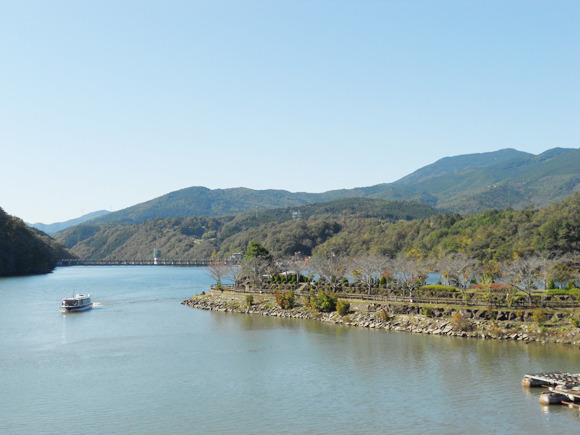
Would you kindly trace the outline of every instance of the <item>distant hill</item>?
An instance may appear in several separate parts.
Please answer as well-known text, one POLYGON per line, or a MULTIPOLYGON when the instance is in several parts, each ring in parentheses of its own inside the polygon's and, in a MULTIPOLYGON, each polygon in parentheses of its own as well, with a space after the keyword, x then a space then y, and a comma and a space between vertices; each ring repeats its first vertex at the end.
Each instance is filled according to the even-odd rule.
POLYGON ((93 223, 75 226, 57 234, 58 240, 80 257, 93 259, 110 258, 150 258, 153 247, 161 248, 162 256, 169 258, 208 258, 212 252, 237 250, 246 245, 245 235, 257 231, 266 231, 280 224, 296 230, 298 242, 285 245, 277 253, 282 255, 294 249, 308 253, 317 243, 335 233, 342 226, 338 222, 355 221, 373 218, 385 222, 392 222, 430 217, 439 212, 420 202, 387 201, 364 198, 353 198, 295 207, 249 212, 235 216, 231 215, 219 217, 158 218, 137 224, 119 223, 93 223))
POLYGON ((27 223, 28 226, 33 227, 48 234, 51 234, 82 223, 87 221, 110 213, 109 211, 103 210, 98 211, 86 214, 78 218, 69 220, 64 222, 49 224, 38 223, 32 224, 27 223))
POLYGON ((7 214, 0 207, 0 277, 48 273, 52 271, 56 266, 58 259, 65 258, 75 258, 74 254, 70 253, 63 245, 39 230, 26 226, 22 220, 7 214))
POLYGON ((509 206, 515 209, 521 209, 531 204, 541 207, 560 201, 580 190, 580 150, 555 148, 537 156, 511 149, 507 149, 494 152, 447 157, 423 168, 393 183, 350 189, 335 190, 322 193, 293 193, 282 190, 253 190, 245 188, 219 189, 212 190, 204 187, 192 187, 173 192, 140 204, 94 219, 90 223, 122 222, 138 223, 158 217, 223 216, 251 211, 284 207, 292 207, 347 198, 365 198, 406 201, 414 200, 448 212, 467 214, 476 213, 493 208, 501 209, 509 206))
POLYGON ((482 168, 509 160, 519 158, 533 157, 534 155, 529 153, 518 151, 514 149, 503 149, 498 151, 474 154, 463 155, 452 157, 445 157, 406 176, 391 184, 394 185, 405 185, 416 184, 432 178, 449 175, 455 175, 470 169, 482 168))
POLYGON ((267 190, 259 191, 243 188, 217 189, 213 190, 203 187, 191 187, 176 191, 137 205, 94 219, 94 223, 120 222, 129 223, 138 223, 159 217, 163 218, 195 216, 221 216, 242 213, 250 210, 274 208, 278 207, 304 205, 315 201, 307 194, 298 194, 280 190, 267 190))
POLYGON ((537 156, 532 155, 506 160, 480 168, 468 169, 460 173, 440 176, 429 179, 407 186, 403 189, 392 193, 388 192, 372 196, 388 199, 398 197, 397 193, 404 197, 418 199, 422 195, 427 195, 437 200, 429 203, 437 208, 464 214, 476 213, 491 209, 502 209, 506 207, 522 209, 531 204, 537 207, 543 207, 562 201, 574 193, 580 191, 580 150, 556 148, 545 152, 537 156))

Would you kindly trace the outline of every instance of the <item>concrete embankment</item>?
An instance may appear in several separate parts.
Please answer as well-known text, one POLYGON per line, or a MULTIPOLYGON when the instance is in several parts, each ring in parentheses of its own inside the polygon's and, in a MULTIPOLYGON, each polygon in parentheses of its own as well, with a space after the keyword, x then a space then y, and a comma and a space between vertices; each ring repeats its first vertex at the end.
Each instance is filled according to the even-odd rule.
POLYGON ((216 311, 299 319, 305 319, 344 325, 405 332, 462 337, 470 337, 486 339, 511 340, 526 342, 552 342, 571 345, 580 345, 580 328, 565 329, 559 328, 555 331, 549 332, 541 332, 537 325, 523 322, 509 322, 478 320, 467 320, 460 325, 452 319, 448 318, 431 319, 421 315, 406 315, 402 314, 392 315, 384 311, 367 312, 357 308, 356 304, 350 304, 355 309, 347 315, 341 317, 337 312, 329 313, 318 313, 304 306, 286 310, 279 308, 270 296, 253 295, 254 302, 251 306, 247 306, 244 295, 235 294, 213 291, 207 294, 197 295, 181 303, 199 309, 216 311))

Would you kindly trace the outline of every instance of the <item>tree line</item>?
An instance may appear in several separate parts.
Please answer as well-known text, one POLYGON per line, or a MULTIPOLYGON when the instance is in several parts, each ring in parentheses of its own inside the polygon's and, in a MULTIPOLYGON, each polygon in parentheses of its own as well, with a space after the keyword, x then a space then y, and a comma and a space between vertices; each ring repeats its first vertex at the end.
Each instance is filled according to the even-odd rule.
POLYGON ((450 253, 440 258, 420 259, 403 254, 392 256, 375 253, 366 253, 351 257, 341 256, 334 253, 306 258, 300 255, 277 259, 259 242, 250 241, 240 265, 226 265, 218 262, 208 267, 207 272, 220 288, 223 279, 230 279, 235 286, 242 285, 260 289, 268 281, 280 282, 281 275, 284 282, 316 282, 335 292, 342 290, 350 285, 366 288, 368 294, 398 290, 411 297, 417 295, 421 288, 425 288, 429 274, 437 276, 439 285, 430 287, 435 291, 439 289, 458 291, 464 296, 479 289, 496 290, 507 293, 507 297, 516 297, 516 292, 522 292, 532 304, 533 291, 567 287, 576 289, 580 274, 580 253, 563 253, 548 251, 524 257, 516 257, 509 260, 481 262, 462 253, 450 253))

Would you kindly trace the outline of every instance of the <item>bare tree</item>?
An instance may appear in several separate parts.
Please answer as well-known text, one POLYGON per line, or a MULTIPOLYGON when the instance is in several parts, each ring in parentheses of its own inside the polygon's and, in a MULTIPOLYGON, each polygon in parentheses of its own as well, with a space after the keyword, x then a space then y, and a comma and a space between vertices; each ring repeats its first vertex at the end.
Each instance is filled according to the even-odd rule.
POLYGON ((345 261, 341 257, 335 256, 332 252, 329 258, 320 256, 316 256, 311 258, 308 264, 308 268, 312 273, 317 275, 329 284, 335 291, 338 283, 337 280, 343 277, 347 269, 345 261))
POLYGON ((476 261, 462 253, 450 253, 438 260, 435 267, 449 286, 454 286, 460 289, 464 297, 464 299, 472 279, 475 275, 476 261))
POLYGON ((242 260, 241 263, 242 274, 250 280, 252 287, 256 288, 261 286, 264 276, 271 272, 273 264, 271 260, 267 258, 259 257, 247 257, 242 260))
POLYGON ((240 278, 242 275, 242 269, 240 265, 232 263, 227 264, 228 270, 225 276, 230 279, 233 283, 234 289, 238 288, 238 283, 240 278))
POLYGON ((457 277, 457 282, 464 296, 465 296, 468 289, 470 285, 472 280, 476 273, 476 264, 477 264, 475 260, 462 253, 458 253, 453 256, 454 275, 457 277))
POLYGON ((401 287, 409 289, 409 295, 412 296, 412 293, 416 286, 415 282, 424 280, 426 275, 423 269, 418 262, 413 259, 407 258, 404 254, 400 253, 392 262, 394 273, 393 275, 401 287))
POLYGON ((571 281, 575 281, 579 275, 577 270, 573 266, 575 262, 575 256, 572 254, 565 254, 556 259, 548 275, 554 281, 558 282, 560 289, 563 285, 567 285, 571 281))
POLYGON ((370 296, 373 285, 380 279, 382 273, 383 273, 389 268, 389 262, 387 257, 377 254, 364 254, 362 255, 351 259, 351 274, 356 274, 368 287, 368 293, 370 296))
POLYGON ((288 271, 295 274, 297 284, 299 283, 300 279, 304 272, 308 270, 308 266, 303 257, 297 254, 286 260, 288 271))
POLYGON ((437 260, 434 267, 440 275, 442 279, 447 286, 454 286, 458 281, 458 277, 455 275, 456 267, 453 257, 453 254, 448 254, 443 257, 437 260))
POLYGON ((537 288, 539 283, 538 274, 538 270, 542 265, 542 261, 536 257, 521 258, 521 257, 511 263, 506 263, 501 266, 504 272, 505 277, 510 285, 511 285, 523 292, 528 296, 529 303, 532 304, 532 291, 537 288))
POLYGON ((541 283, 541 288, 547 289, 547 285, 548 277, 557 263, 561 261, 562 257, 555 251, 544 251, 537 254, 536 256, 540 265, 537 270, 537 275, 536 277, 539 283, 541 283))
POLYGON ((229 271, 229 267, 221 261, 212 261, 206 268, 205 273, 211 278, 216 281, 216 287, 221 287, 221 280, 227 275, 229 271))

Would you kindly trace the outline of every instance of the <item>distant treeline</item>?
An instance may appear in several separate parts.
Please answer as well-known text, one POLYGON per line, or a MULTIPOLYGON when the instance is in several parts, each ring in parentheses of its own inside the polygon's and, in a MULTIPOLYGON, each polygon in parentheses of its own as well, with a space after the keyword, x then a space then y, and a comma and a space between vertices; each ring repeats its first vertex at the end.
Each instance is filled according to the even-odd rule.
POLYGON ((155 219, 134 225, 122 224, 81 225, 64 231, 56 237, 81 258, 112 259, 150 258, 154 247, 158 247, 163 258, 226 258, 237 252, 244 252, 251 239, 260 242, 277 258, 296 254, 328 256, 331 252, 343 256, 354 256, 369 252, 392 256, 402 253, 415 259, 440 258, 449 253, 462 253, 484 262, 491 260, 502 261, 543 251, 571 252, 580 250, 580 194, 575 194, 561 203, 538 210, 531 206, 521 211, 509 209, 488 211, 469 216, 438 214, 432 208, 416 202, 382 201, 357 198, 305 206, 263 211, 219 218, 201 217, 155 219), (293 215, 293 211, 299 211, 301 216, 293 215))
POLYGON ((38 230, 30 228, 21 220, 7 214, 0 207, 0 276, 13 276, 48 273, 56 267, 58 259, 73 256, 63 245, 38 230))

